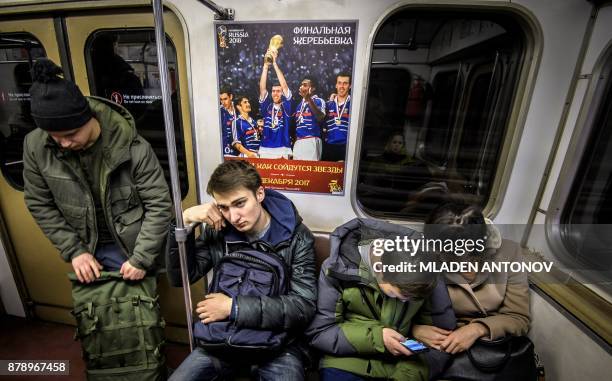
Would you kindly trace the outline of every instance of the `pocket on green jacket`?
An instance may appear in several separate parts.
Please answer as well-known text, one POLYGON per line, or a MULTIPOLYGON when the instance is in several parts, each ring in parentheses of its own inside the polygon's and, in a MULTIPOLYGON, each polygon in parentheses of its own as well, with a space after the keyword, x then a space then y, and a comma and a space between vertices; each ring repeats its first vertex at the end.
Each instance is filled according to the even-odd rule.
POLYGON ((123 213, 132 207, 134 203, 131 201, 134 197, 133 196, 133 191, 131 185, 118 186, 120 187, 111 188, 110 193, 111 210, 112 214, 116 218, 123 213))
POLYGON ((75 229, 75 230, 84 241, 87 241, 87 215, 86 217, 87 208, 86 207, 70 205, 71 204, 58 204, 61 211, 68 224, 75 229))
POLYGON ((136 190, 129 185, 123 185, 111 189, 111 194, 110 196, 112 217, 114 228, 130 253, 134 248, 137 236, 140 232, 142 220, 144 216, 144 210, 142 205, 139 201, 136 190))
POLYGON ((124 243, 130 251, 133 250, 134 245, 141 228, 141 223, 144 213, 142 206, 137 206, 114 217, 114 222, 115 228, 124 243))

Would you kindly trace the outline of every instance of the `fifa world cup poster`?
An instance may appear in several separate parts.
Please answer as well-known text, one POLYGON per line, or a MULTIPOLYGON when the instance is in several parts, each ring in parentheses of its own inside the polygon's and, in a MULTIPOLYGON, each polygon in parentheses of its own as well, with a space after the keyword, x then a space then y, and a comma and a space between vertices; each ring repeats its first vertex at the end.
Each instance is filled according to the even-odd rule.
POLYGON ((219 116, 224 160, 247 160, 259 170, 265 187, 279 190, 338 195, 344 194, 348 138, 352 128, 351 87, 353 76, 357 21, 329 21, 323 22, 294 21, 290 22, 215 22, 219 99, 219 116))

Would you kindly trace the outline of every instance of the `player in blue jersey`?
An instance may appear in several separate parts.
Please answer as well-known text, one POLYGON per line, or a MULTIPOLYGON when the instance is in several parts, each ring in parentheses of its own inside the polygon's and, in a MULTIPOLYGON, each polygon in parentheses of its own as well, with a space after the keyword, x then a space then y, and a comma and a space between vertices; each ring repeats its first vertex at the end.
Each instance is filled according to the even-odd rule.
POLYGON ((346 148, 348 137, 348 131, 350 119, 350 104, 351 98, 349 93, 351 86, 351 75, 347 73, 343 72, 336 75, 336 93, 331 96, 330 101, 327 102, 325 141, 323 149, 323 161, 344 161, 346 156, 346 148))
POLYGON ((237 116, 235 120, 235 124, 233 146, 239 152, 241 157, 249 157, 251 158, 258 157, 258 153, 260 144, 260 140, 256 121, 250 116, 251 108, 249 99, 245 96, 237 96, 234 101, 234 105, 237 112, 237 116))
POLYGON ((233 104, 233 93, 229 88, 223 87, 220 91, 220 99, 221 129, 222 134, 223 154, 225 156, 236 156, 240 153, 232 147, 233 140, 235 133, 233 130, 236 113, 233 104))
POLYGON ((296 135, 296 140, 293 147, 293 158, 296 160, 312 160, 317 161, 321 159, 322 148, 321 133, 321 129, 325 116, 325 101, 315 95, 316 88, 316 84, 313 78, 309 77, 305 77, 301 82, 299 89, 299 93, 302 98, 295 111, 296 135))
POLYGON ((264 60, 262 72, 259 85, 260 89, 260 113, 264 119, 264 124, 259 151, 260 158, 291 158, 292 154, 289 132, 289 124, 292 116, 291 93, 289 89, 285 78, 276 61, 278 52, 269 52, 273 59, 272 65, 278 78, 279 83, 273 84, 270 95, 267 90, 267 77, 270 64, 264 60))

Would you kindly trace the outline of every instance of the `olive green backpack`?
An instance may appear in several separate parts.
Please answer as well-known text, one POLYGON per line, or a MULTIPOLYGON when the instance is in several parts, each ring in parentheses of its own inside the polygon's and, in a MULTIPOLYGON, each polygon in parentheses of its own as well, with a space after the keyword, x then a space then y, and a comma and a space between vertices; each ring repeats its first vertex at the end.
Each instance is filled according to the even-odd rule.
POLYGON ((163 331, 165 323, 161 315, 156 292, 156 278, 150 275, 139 281, 125 281, 119 272, 102 272, 100 278, 88 284, 78 282, 75 273, 68 274, 72 284, 72 292, 74 307, 73 314, 78 322, 74 339, 80 339, 87 368, 87 380, 105 381, 130 380, 146 381, 151 380, 162 380, 166 379, 163 331))

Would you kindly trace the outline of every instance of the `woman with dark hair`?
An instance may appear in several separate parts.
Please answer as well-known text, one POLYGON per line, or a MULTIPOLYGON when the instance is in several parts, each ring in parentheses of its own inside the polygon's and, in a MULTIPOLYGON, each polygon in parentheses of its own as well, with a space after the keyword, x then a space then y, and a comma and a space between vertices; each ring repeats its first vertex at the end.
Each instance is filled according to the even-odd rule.
MULTIPOLYGON (((445 278, 449 294, 457 320, 457 328, 451 331, 447 331, 428 325, 414 325, 412 331, 414 337, 433 348, 456 356, 472 347, 479 338, 494 340, 509 336, 523 336, 527 334, 530 324, 528 283, 526 274, 510 272, 479 272, 446 273, 445 278)), ((424 232, 426 239, 450 239, 454 241, 481 240, 483 250, 479 252, 476 248, 470 252, 465 251, 441 254, 445 261, 470 261, 479 265, 484 262, 519 261, 521 257, 521 248, 517 243, 501 238, 500 232, 490 221, 486 220, 478 207, 455 203, 449 203, 436 208, 427 218, 424 232)), ((447 372, 454 366, 452 360, 447 372)))

